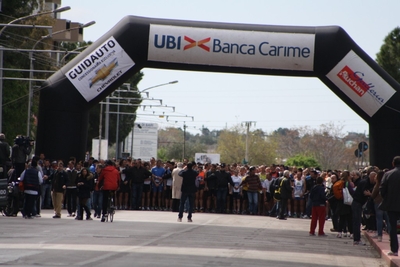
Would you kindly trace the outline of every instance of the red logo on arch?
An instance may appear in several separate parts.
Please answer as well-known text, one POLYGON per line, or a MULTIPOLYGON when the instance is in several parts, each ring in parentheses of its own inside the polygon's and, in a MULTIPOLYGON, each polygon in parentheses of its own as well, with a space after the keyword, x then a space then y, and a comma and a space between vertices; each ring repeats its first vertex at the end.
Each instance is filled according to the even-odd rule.
POLYGON ((189 49, 197 46, 207 51, 208 53, 210 50, 211 49, 207 46, 205 44, 209 42, 211 39, 210 37, 203 39, 199 41, 196 41, 191 38, 187 36, 184 36, 184 40, 190 43, 185 46, 184 45, 184 50, 188 50, 189 49))

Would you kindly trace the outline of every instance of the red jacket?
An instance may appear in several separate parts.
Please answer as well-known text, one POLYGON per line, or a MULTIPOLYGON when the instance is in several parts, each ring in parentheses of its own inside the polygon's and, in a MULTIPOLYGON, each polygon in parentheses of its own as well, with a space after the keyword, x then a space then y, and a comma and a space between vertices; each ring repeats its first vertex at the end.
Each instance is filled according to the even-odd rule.
POLYGON ((120 176, 118 170, 113 166, 106 166, 101 172, 99 179, 99 180, 100 185, 104 179, 102 190, 117 190, 119 186, 119 180, 120 176))

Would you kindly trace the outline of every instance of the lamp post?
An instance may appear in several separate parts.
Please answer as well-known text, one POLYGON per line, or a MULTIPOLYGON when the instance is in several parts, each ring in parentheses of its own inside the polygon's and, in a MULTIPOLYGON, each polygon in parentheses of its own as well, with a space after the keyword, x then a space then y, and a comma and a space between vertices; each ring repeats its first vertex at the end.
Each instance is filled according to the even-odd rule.
POLYGON ((33 96, 32 82, 34 69, 33 62, 34 58, 33 57, 33 53, 37 45, 42 41, 46 39, 50 38, 55 34, 57 34, 69 31, 88 27, 96 23, 94 22, 96 21, 91 21, 87 23, 79 26, 68 29, 60 30, 42 37, 42 38, 37 41, 36 42, 32 48, 32 51, 29 52, 30 65, 29 86, 29 94, 28 105, 27 126, 27 131, 26 136, 30 136, 30 128, 31 112, 33 96))
POLYGON ((248 156, 248 143, 249 139, 248 141, 249 134, 250 130, 249 132, 251 126, 256 124, 256 122, 254 121, 246 121, 242 123, 243 126, 243 123, 246 128, 246 135, 245 152, 245 160, 244 158, 245 164, 247 164, 249 159, 248 156))
MULTIPOLYGON (((119 123, 120 119, 119 115, 123 115, 124 113, 125 112, 120 112, 119 106, 122 105, 126 105, 120 103, 120 91, 118 91, 118 97, 116 98, 118 102, 117 105, 118 105, 117 110, 118 108, 117 115, 117 119, 116 140, 116 158, 118 158, 120 153, 119 138, 119 123)), ((179 83, 177 82, 179 81, 175 80, 169 82, 160 84, 153 86, 148 87, 142 90, 132 91, 131 92, 143 93, 145 92, 148 98, 148 93, 147 91, 157 87, 159 87, 179 83)), ((131 148, 133 154, 133 135, 134 127, 132 127, 131 136, 130 141, 131 139, 131 148)), ((105 112, 107 113, 106 117, 106 121, 107 121, 107 117, 108 115, 114 113, 108 111, 109 109, 105 112)), ((109 106, 110 102, 109 102, 111 98, 107 97, 107 104, 106 102, 107 107, 109 106)), ((108 127, 106 127, 106 131, 108 132, 108 127)), ((128 113, 132 115, 136 114, 135 112, 134 114, 128 113)), ((107 132, 105 136, 108 136, 107 132)))
POLYGON ((66 57, 74 52, 76 52, 83 49, 85 49, 90 45, 86 45, 88 46, 79 47, 75 49, 70 51, 66 51, 66 54, 61 58, 59 62, 59 66, 64 65, 64 64, 66 57))
MULTIPOLYGON (((178 83, 178 80, 176 80, 166 83, 161 84, 149 87, 142 90, 138 90, 139 93, 142 93, 149 90, 154 88, 163 86, 167 85, 174 84, 178 83)), ((148 92, 146 92, 147 96, 148 98, 148 92)))
POLYGON ((54 13, 58 13, 66 11, 71 9, 70 5, 65 7, 61 7, 53 10, 40 13, 28 15, 23 17, 17 18, 11 21, 5 26, 0 30, 0 36, 1 36, 5 29, 10 25, 23 20, 43 15, 54 13))

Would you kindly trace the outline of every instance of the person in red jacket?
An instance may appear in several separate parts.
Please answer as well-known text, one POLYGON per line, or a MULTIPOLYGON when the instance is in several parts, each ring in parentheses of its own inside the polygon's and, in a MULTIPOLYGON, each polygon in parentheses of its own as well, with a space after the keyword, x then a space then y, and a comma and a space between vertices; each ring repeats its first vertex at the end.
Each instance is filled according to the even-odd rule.
POLYGON ((101 222, 105 222, 105 217, 107 214, 108 198, 111 193, 113 198, 114 196, 115 198, 115 192, 119 187, 119 172, 116 168, 114 164, 111 160, 106 160, 105 165, 106 165, 101 172, 99 179, 99 184, 103 186, 100 187, 103 192, 102 214, 101 222))

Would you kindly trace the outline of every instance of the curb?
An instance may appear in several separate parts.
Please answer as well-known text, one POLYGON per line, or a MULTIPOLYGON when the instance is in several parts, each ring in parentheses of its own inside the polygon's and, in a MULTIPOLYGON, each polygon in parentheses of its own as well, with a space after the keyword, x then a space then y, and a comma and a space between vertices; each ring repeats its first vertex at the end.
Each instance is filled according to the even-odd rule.
POLYGON ((389 235, 385 234, 384 233, 382 242, 377 242, 377 239, 372 238, 372 234, 376 234, 374 233, 369 233, 365 231, 363 231, 365 236, 373 247, 376 249, 379 254, 386 262, 390 267, 400 267, 400 257, 398 256, 388 256, 387 254, 390 250, 390 248, 389 235))

